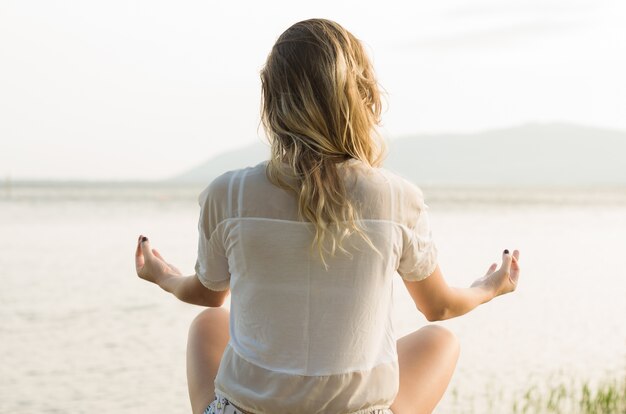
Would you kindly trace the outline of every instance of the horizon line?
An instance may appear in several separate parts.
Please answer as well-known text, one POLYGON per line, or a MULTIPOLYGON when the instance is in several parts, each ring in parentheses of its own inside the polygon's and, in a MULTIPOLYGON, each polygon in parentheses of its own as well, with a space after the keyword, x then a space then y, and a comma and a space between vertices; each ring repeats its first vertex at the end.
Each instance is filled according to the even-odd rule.
MULTIPOLYGON (((610 132, 626 134, 626 129, 621 129, 617 128, 565 121, 531 121, 515 124, 508 126, 504 126, 459 132, 426 132, 426 131, 402 134, 397 136, 384 138, 389 142, 419 137, 452 136, 456 137, 465 136, 471 137, 487 133, 501 132, 529 127, 572 127, 582 129, 595 129, 610 132)), ((166 178, 156 179, 124 178, 88 178, 84 179, 68 177, 51 178, 31 177, 13 177, 9 171, 0 180, 0 188, 5 188, 13 184, 35 184, 52 183, 61 185, 84 184, 122 184, 126 185, 133 184, 162 184, 170 181, 181 173, 170 175, 166 178)), ((229 149, 210 156, 207 161, 227 154, 236 152, 259 143, 268 144, 262 141, 259 141, 246 144, 234 149, 229 149)), ((193 183, 186 183, 189 185, 195 184, 193 183)))

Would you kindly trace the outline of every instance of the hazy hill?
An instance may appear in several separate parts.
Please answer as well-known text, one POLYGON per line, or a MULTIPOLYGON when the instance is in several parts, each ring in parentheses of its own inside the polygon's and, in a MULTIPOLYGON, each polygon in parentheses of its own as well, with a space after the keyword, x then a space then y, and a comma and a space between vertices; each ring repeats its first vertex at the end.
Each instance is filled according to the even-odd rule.
MULTIPOLYGON (((421 185, 448 186, 551 186, 626 185, 626 132, 564 124, 529 124, 523 126, 494 130, 472 134, 453 134, 419 135, 391 140, 385 167, 397 172, 421 185)), ((259 142, 243 149, 222 154, 172 179, 176 182, 208 182, 224 171, 258 163, 268 157, 269 151, 267 146, 259 142)))

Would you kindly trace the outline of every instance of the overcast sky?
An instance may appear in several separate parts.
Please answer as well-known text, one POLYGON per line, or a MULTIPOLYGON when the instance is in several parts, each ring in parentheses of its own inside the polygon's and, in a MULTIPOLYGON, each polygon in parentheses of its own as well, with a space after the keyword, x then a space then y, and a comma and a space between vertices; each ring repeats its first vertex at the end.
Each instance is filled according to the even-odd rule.
POLYGON ((568 122, 626 130, 626 2, 597 0, 409 1, 398 2, 364 1, 267 1, 259 2, 88 0, 0 0, 0 174, 17 179, 159 179, 175 175, 219 153, 260 140, 259 119, 260 80, 257 75, 276 37, 294 22, 311 17, 324 17, 338 21, 366 43, 381 83, 388 93, 388 109, 384 116, 384 134, 390 138, 423 132, 468 132, 532 122, 568 122))

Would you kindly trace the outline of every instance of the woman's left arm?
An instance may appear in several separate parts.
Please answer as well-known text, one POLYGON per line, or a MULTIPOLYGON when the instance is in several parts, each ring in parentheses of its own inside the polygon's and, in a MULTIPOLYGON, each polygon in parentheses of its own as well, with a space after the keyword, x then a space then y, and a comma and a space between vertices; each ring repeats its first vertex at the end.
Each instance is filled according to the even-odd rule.
POLYGON ((158 251, 150 248, 149 240, 141 234, 138 240, 135 256, 135 260, 137 273, 140 278, 156 284, 166 291, 173 294, 180 300, 184 302, 202 306, 213 307, 221 307, 229 293, 229 290, 219 291, 213 291, 205 287, 199 280, 197 275, 187 276, 183 276, 179 269, 165 261, 158 251))

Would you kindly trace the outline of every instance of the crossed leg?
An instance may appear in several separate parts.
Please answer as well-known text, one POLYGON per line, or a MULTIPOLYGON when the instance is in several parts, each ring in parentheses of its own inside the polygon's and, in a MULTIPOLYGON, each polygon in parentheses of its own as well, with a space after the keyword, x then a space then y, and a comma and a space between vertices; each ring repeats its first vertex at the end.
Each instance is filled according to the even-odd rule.
POLYGON ((457 363, 460 348, 457 338, 447 329, 437 325, 428 325, 399 339, 397 345, 400 375, 399 391, 391 408, 394 414, 426 414, 432 412, 442 397, 449 383, 457 363))
POLYGON ((214 399, 214 382, 224 350, 229 340, 229 311, 223 308, 209 308, 200 312, 192 322, 189 331, 187 347, 187 382, 193 414, 202 414, 207 407, 214 399))
MULTIPOLYGON (((445 392, 454 371, 459 353, 458 339, 448 330, 436 325, 429 325, 397 340, 397 346, 400 375, 399 391, 391 408, 394 414, 431 413, 445 392)), ((190 327, 187 350, 187 374, 189 393, 193 413, 201 414, 214 398, 214 382, 223 352, 229 339, 229 312, 223 308, 209 308, 204 310, 195 318, 190 327)))

